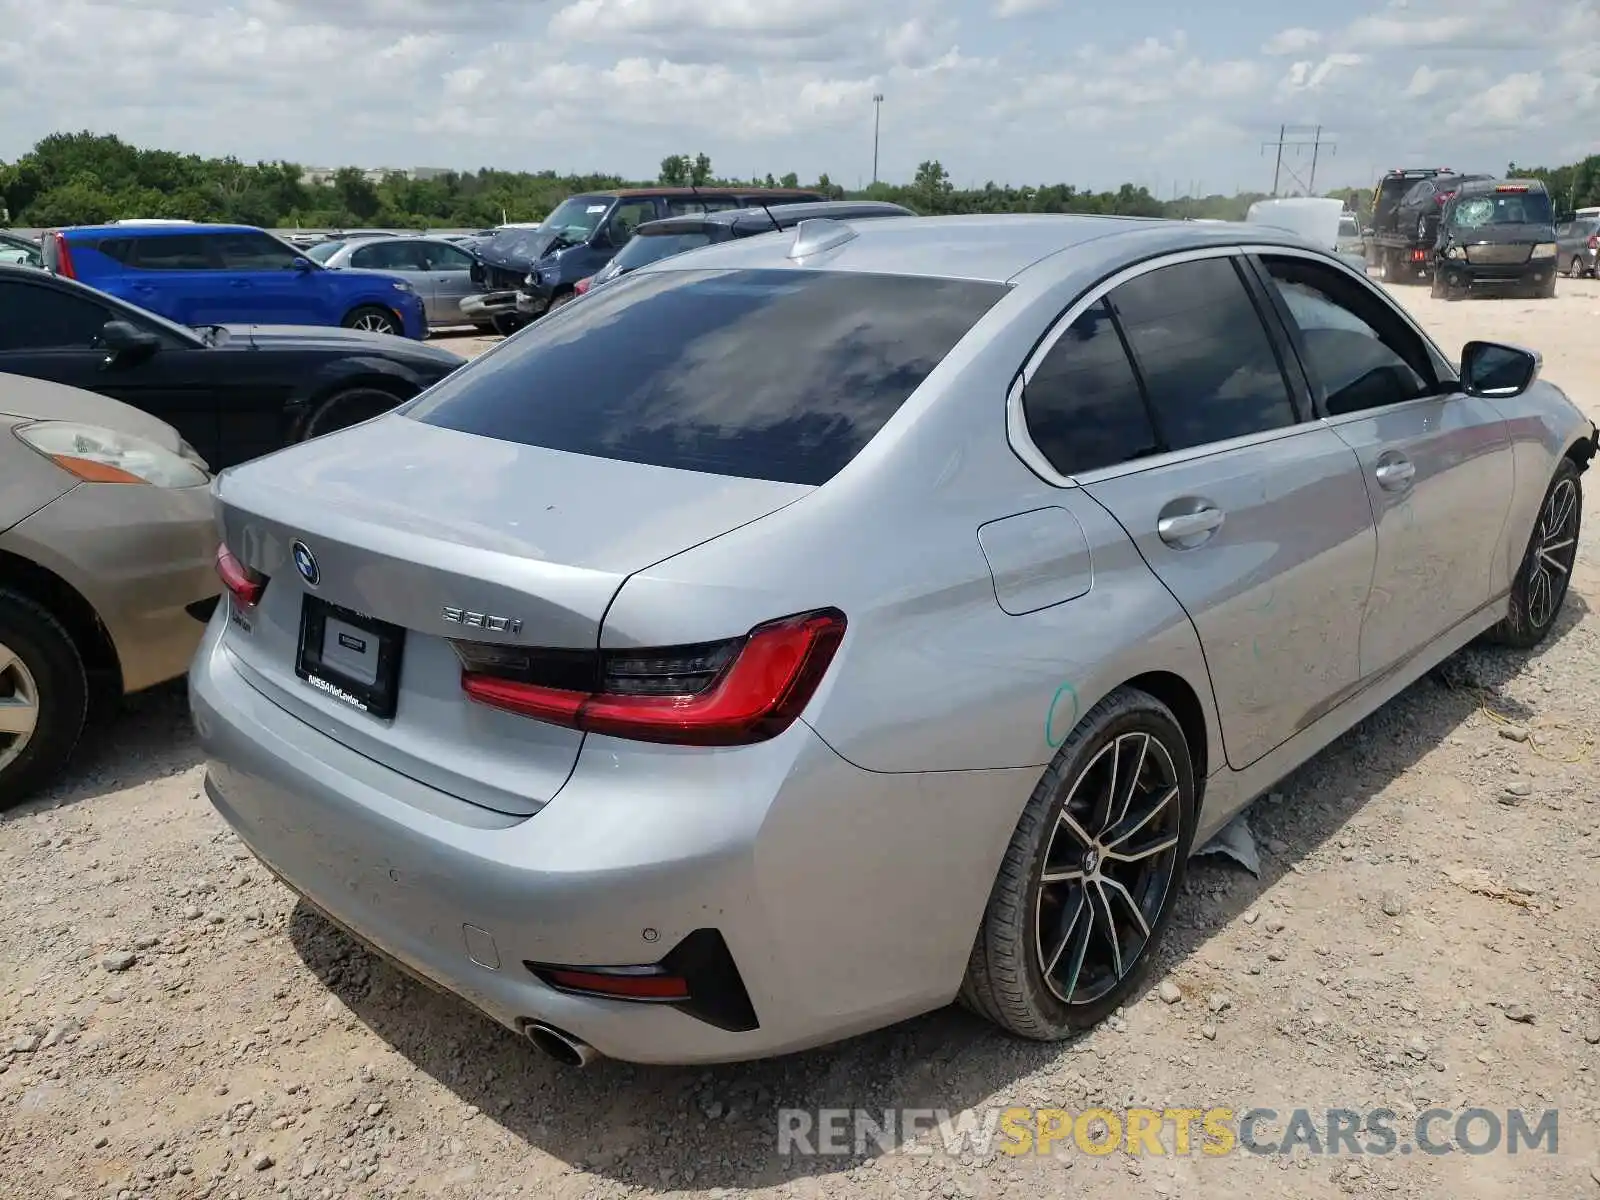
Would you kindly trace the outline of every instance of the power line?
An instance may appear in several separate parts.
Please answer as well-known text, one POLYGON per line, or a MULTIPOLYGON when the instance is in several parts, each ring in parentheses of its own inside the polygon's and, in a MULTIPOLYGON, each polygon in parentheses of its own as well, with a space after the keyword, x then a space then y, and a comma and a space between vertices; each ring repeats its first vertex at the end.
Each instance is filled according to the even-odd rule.
POLYGON ((1336 154, 1337 146, 1332 136, 1324 136, 1322 126, 1293 126, 1285 124, 1281 126, 1277 140, 1262 142, 1262 154, 1268 149, 1275 149, 1276 153, 1272 196, 1278 196, 1282 174, 1286 171, 1294 182, 1308 195, 1314 194, 1316 171, 1322 150, 1325 146, 1330 154, 1336 154), (1284 149, 1294 149, 1297 156, 1308 146, 1312 152, 1309 174, 1305 180, 1292 168, 1284 164, 1284 149))

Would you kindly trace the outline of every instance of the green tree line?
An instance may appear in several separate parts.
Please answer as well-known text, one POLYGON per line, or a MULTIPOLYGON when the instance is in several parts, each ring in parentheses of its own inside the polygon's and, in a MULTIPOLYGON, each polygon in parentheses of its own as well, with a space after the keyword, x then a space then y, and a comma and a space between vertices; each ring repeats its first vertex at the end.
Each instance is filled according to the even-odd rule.
MULTIPOLYGON (((415 180, 396 172, 374 182, 358 168, 342 167, 324 182, 309 181, 302 165, 283 161, 251 163, 135 147, 117 137, 84 132, 47 135, 13 164, 0 162, 0 222, 23 227, 53 227, 133 217, 161 217, 248 224, 270 228, 375 226, 397 228, 473 228, 540 219, 571 193, 628 186, 752 184, 812 188, 838 198, 873 198, 901 203, 927 214, 1022 212, 1058 212, 1238 219, 1262 193, 1160 200, 1143 187, 1127 183, 1115 190, 1095 191, 1064 184, 1021 186, 988 184, 959 190, 939 160, 924 161, 909 184, 881 182, 851 193, 825 175, 803 183, 795 172, 753 180, 718 177, 707 154, 668 154, 655 180, 629 180, 613 174, 567 174, 480 169, 415 180)), ((1600 203, 1600 155, 1559 168, 1508 168, 1508 172, 1544 178, 1562 209, 1600 203)), ((1365 214, 1371 189, 1343 189, 1330 193, 1365 214)))

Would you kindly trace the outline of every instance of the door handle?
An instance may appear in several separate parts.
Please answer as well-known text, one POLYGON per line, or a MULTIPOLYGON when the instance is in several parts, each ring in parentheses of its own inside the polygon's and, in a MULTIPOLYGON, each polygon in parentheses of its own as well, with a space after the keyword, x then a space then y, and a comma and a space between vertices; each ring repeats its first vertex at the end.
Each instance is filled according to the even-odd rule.
POLYGON ((1416 473, 1415 465, 1404 457, 1381 462, 1376 468, 1374 474, 1380 486, 1387 490, 1400 490, 1410 485, 1416 473))
POLYGON ((1190 513, 1177 514, 1159 519, 1157 525, 1158 536, 1167 544, 1187 548, 1183 544, 1193 539, 1212 533, 1224 523, 1225 515, 1221 509, 1207 506, 1190 513))

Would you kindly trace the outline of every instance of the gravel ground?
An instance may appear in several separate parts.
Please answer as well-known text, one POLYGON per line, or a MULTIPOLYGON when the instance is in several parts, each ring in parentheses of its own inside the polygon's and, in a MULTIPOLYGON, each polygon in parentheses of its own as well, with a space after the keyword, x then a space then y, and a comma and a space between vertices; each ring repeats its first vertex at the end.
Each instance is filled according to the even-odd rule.
MULTIPOLYGON (((1251 810, 1264 858, 1261 879, 1210 859, 1198 861, 1148 994, 1077 1044, 1046 1047, 1014 1043, 951 1010, 837 1047, 777 1061, 707 1070, 557 1067, 490 1022, 392 972, 314 916, 255 864, 205 802, 181 687, 134 698, 125 716, 92 736, 63 784, 0 822, 0 1193, 5 1197, 627 1196, 940 1197, 1600 1196, 1600 971, 1594 789, 1600 578, 1592 549, 1581 556, 1560 634, 1534 656, 1469 650, 1335 744, 1251 810), (1055 1155, 873 1153, 861 1158, 791 1158, 777 1154, 777 1109, 899 1106, 958 1111, 1006 1105, 1395 1109, 1402 1120, 1428 1108, 1560 1109, 1559 1154, 1331 1157, 1055 1155)), ((1413 287, 1400 294, 1448 350, 1475 336, 1518 341, 1545 353, 1546 373, 1592 413, 1600 412, 1600 314, 1600 284, 1564 281, 1556 301, 1435 302, 1413 287)), ((469 353, 494 339, 446 338, 469 353)))

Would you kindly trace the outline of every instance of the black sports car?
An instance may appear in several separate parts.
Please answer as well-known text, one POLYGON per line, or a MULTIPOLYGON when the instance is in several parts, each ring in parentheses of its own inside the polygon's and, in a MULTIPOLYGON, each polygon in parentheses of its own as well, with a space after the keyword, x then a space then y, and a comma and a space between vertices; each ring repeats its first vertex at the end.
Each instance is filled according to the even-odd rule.
POLYGON ((194 329, 176 324, 79 283, 25 267, 0 265, 0 372, 50 380, 107 395, 153 414, 172 425, 217 471, 297 441, 374 417, 417 394, 465 362, 458 354, 398 337, 334 327, 264 326, 216 326, 194 329))

